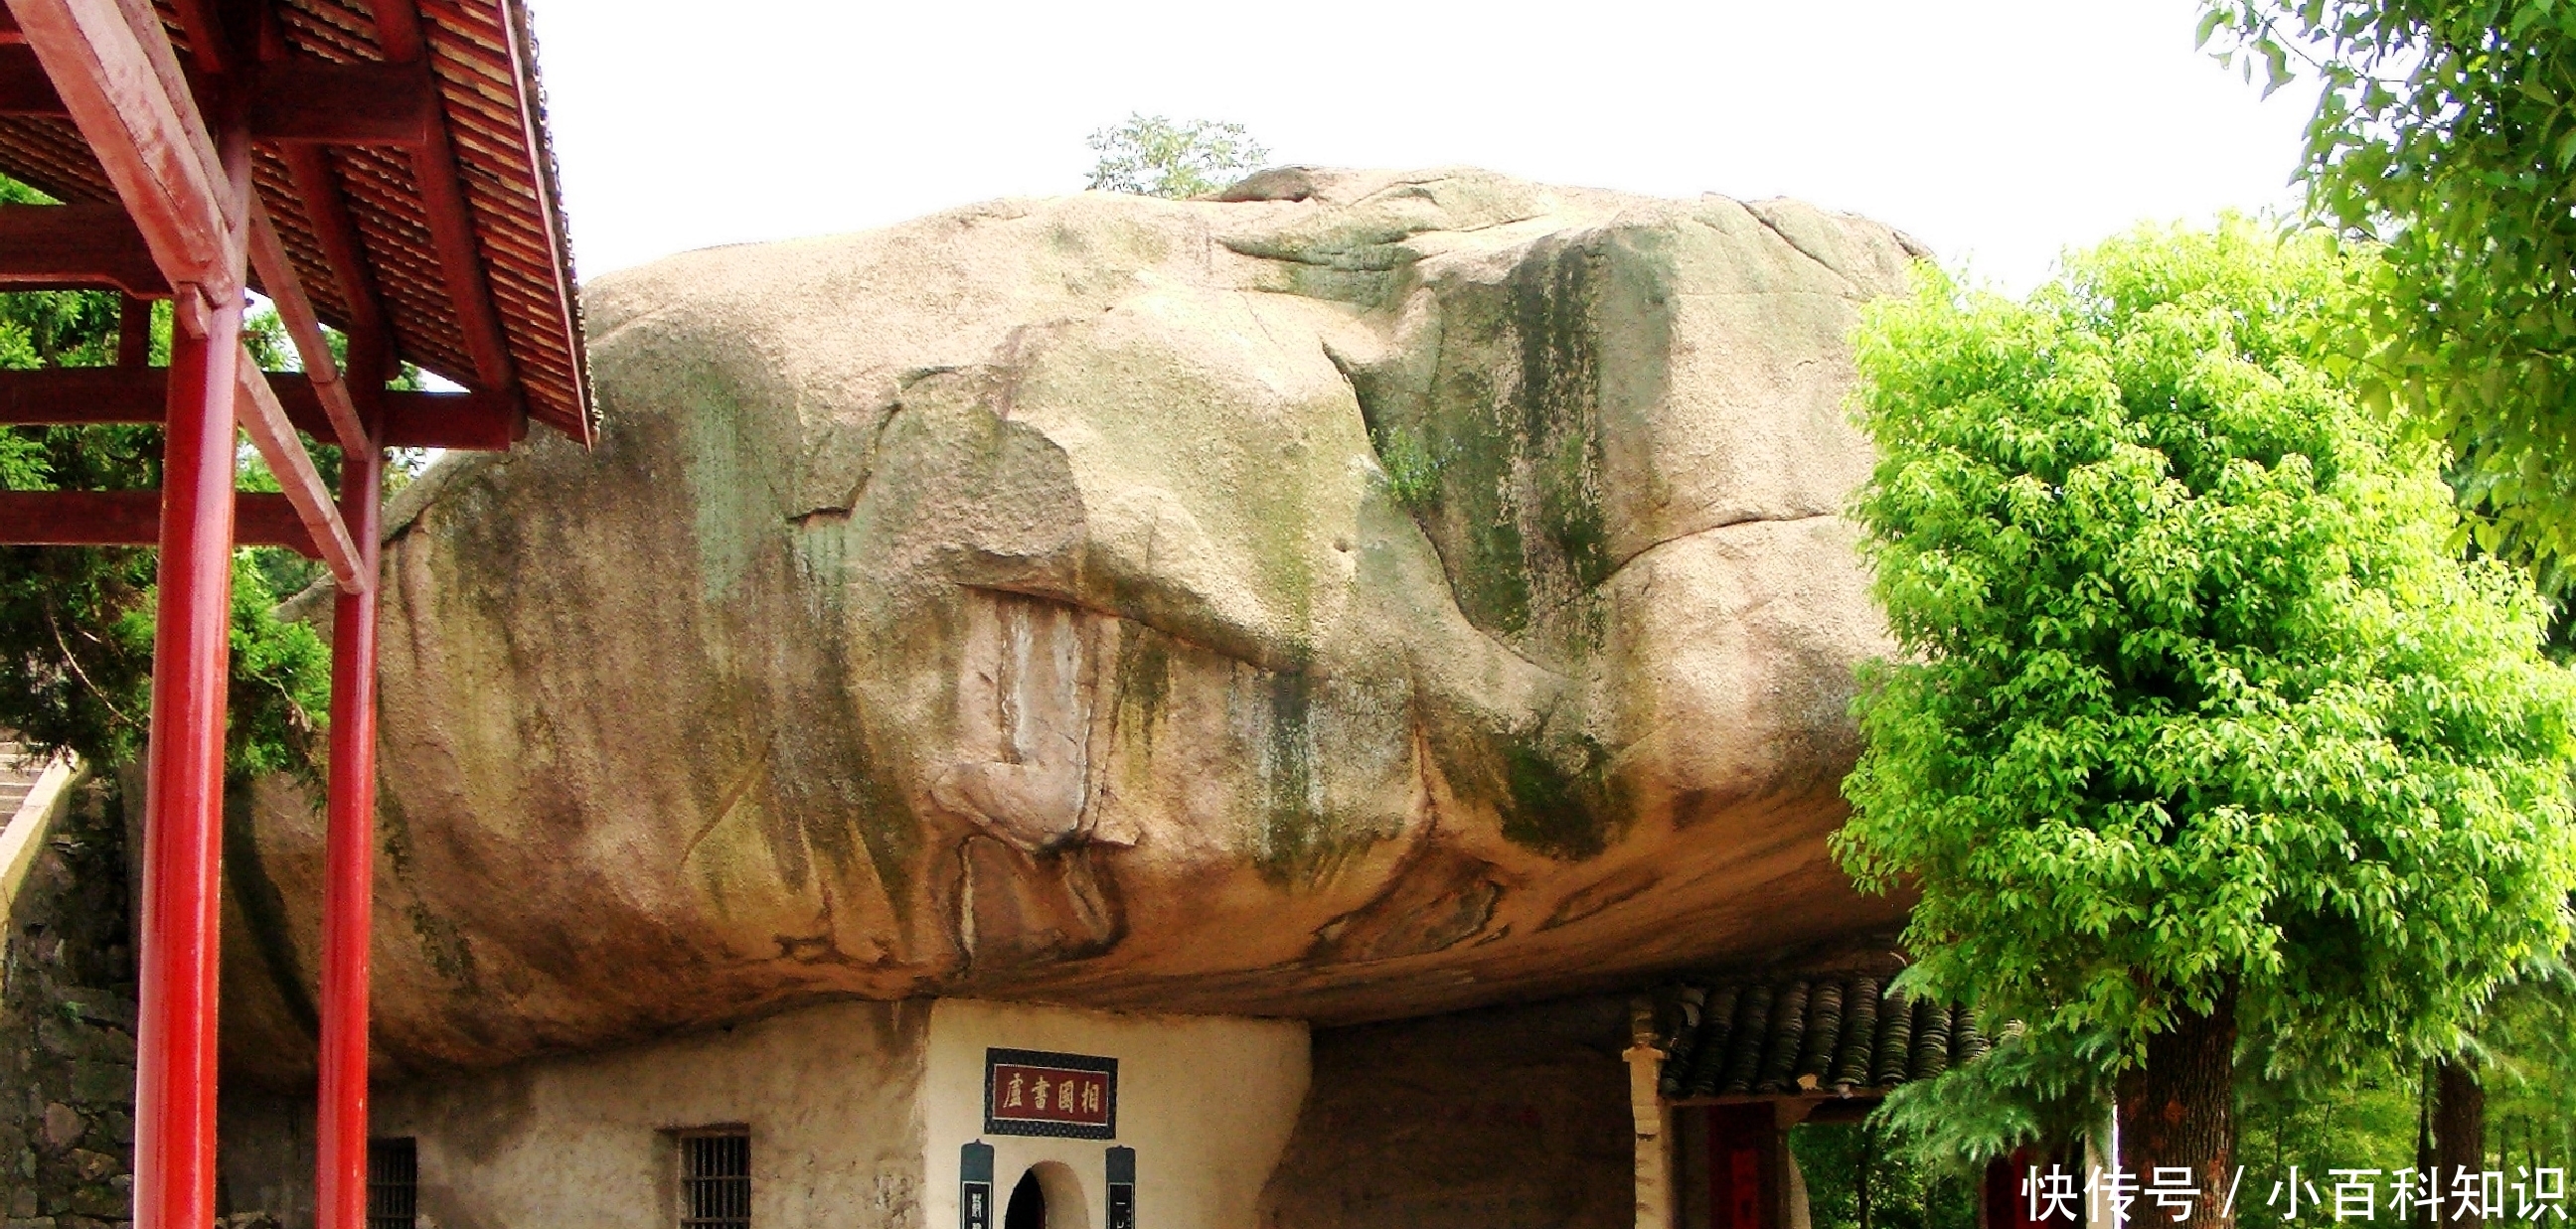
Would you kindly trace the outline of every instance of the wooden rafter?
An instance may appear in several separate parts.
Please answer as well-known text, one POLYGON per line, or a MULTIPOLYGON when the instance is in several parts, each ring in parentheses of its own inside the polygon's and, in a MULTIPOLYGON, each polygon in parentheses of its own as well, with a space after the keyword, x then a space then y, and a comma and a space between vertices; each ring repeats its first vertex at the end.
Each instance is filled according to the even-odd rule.
POLYGON ((234 67, 220 20, 207 0, 169 0, 188 41, 191 57, 199 71, 211 74, 226 73, 234 67))
MULTIPOLYGON (((442 113, 434 117, 425 143, 413 151, 411 160, 448 294, 462 329, 477 385, 516 401, 520 396, 515 367, 490 289, 489 280, 446 121, 442 113)), ((427 49, 415 0, 371 0, 380 46, 388 61, 398 64, 420 64, 426 61, 427 49)))
MULTIPOLYGON (((551 297, 552 326, 567 336, 580 337, 582 330, 571 275, 572 263, 567 237, 549 210, 545 215, 549 223, 538 228, 551 267, 564 271, 551 297)), ((526 16, 523 9, 505 2, 497 8, 513 80, 534 81, 533 45, 515 25, 526 16)), ((530 150, 544 150, 548 145, 535 107, 521 107, 517 117, 521 138, 530 150)), ((587 447, 592 441, 594 426, 586 410, 570 425, 570 434, 587 447)), ((539 175, 539 192, 546 192, 543 174, 539 175)), ((584 361, 576 351, 574 359, 577 368, 584 361)))
POLYGON ((289 145, 279 151, 304 211, 306 224, 336 282, 341 301, 347 306, 351 363, 368 388, 392 374, 386 367, 392 356, 392 333, 380 293, 337 178, 324 151, 311 145, 289 145))

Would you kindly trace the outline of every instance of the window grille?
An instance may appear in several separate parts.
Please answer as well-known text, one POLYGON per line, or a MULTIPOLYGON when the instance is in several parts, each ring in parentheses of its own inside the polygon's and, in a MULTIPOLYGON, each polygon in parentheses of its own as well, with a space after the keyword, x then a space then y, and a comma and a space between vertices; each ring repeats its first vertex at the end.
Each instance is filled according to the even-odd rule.
POLYGON ((366 1215, 367 1229, 416 1229, 418 1172, 416 1140, 409 1137, 372 1139, 368 1141, 366 1215))
POLYGON ((751 1172, 749 1135, 740 1131, 685 1134, 679 1140, 681 1155, 681 1229, 750 1229, 751 1172))

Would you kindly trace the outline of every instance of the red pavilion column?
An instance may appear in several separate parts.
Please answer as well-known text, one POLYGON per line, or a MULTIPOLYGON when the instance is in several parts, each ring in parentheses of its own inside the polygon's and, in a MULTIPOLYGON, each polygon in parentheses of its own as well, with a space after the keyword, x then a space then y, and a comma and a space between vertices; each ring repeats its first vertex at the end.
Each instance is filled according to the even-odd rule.
MULTIPOLYGON (((367 1183, 369 974, 375 781, 376 585, 361 593, 339 593, 335 606, 322 952, 320 1077, 317 1119, 317 1229, 365 1229, 367 1183)), ((381 453, 351 453, 343 455, 341 512, 370 581, 379 577, 381 453)))
POLYGON ((242 291, 235 289, 224 302, 186 304, 172 341, 158 565, 158 598, 145 804, 134 1170, 135 1229, 202 1229, 211 1223, 214 1205, 220 847, 234 500, 236 364, 241 354, 242 291))

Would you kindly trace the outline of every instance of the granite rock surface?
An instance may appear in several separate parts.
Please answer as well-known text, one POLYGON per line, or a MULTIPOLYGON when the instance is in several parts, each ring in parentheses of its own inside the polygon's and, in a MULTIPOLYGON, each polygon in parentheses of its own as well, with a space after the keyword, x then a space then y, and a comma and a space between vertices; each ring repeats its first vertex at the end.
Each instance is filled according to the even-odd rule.
MULTIPOLYGON (((591 453, 549 436, 504 457, 448 457, 392 515, 383 607, 377 1041, 389 1070, 494 1063, 728 1020, 819 997, 947 994, 1359 1021, 1591 988, 1886 921, 1893 906, 1854 897, 1825 850, 1857 738, 1846 715, 1855 663, 1889 650, 1839 509, 1870 460, 1844 409, 1858 306, 1902 289, 1915 247, 1885 226, 1787 201, 1671 200, 1539 185, 1472 170, 1357 172, 1283 168, 1187 203, 1101 194, 980 204, 866 234, 699 251, 600 279, 585 291, 605 437, 591 453)), ((315 798, 279 780, 238 801, 226 956, 228 1061, 251 1078, 292 1079, 308 1062, 322 845, 315 798)))

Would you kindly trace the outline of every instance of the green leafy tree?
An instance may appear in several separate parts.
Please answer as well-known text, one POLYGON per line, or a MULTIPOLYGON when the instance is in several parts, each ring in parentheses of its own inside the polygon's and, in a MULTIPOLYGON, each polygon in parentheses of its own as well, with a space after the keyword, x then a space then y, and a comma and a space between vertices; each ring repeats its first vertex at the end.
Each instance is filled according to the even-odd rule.
POLYGON ((2456 476, 2466 503, 2493 518, 2478 530, 2483 548, 2537 561, 2548 589, 2566 591, 2568 561, 2576 558, 2576 105, 2576 7, 2556 0, 2209 0, 2201 34, 2280 85, 2304 68, 2324 87, 2309 124, 2303 168, 2312 207, 2325 219, 2380 241, 2379 258, 2363 269, 2378 285, 2366 301, 2374 327, 2363 336, 2380 393, 2427 412, 2460 455, 2456 476))
POLYGON ((2210 232, 2144 230, 2072 259, 2064 277, 2017 304, 1928 277, 1915 296, 1873 308, 1858 336, 1860 414, 1881 459, 1852 506, 1902 658, 1870 667, 1857 707, 1867 746, 1844 789, 1855 811, 1835 845, 1865 890, 1917 892, 1907 934, 1918 989, 2028 1024, 1996 1054, 2080 1103, 2082 1058, 2117 1080, 2131 1167, 2186 1166, 2221 1191, 2233 1148, 2235 1045, 2272 1073, 2360 1066, 2372 1052, 2439 1053, 2496 986, 2565 943, 2576 840, 2567 797, 2576 692, 2540 651, 2545 612, 2525 572, 2492 559, 2464 563, 2450 539, 2458 518, 2432 448, 2410 442, 2392 416, 2363 408, 2334 374, 2353 258, 2325 233, 2280 236, 2236 218, 2210 232))
MULTIPOLYGON (((94 765, 114 768, 140 753, 148 720, 156 553, 138 548, 0 547, 0 724, 37 747, 72 749, 94 765)), ((308 626, 278 621, 273 609, 294 579, 311 575, 301 558, 273 547, 238 550, 234 558, 227 768, 236 778, 263 772, 309 773, 318 756, 317 732, 327 710, 328 653, 308 626)), ((143 426, 0 427, 0 488, 12 490, 143 490, 159 488, 163 432, 143 426)), ((109 292, 0 293, 0 370, 113 364, 117 347, 119 300, 109 292)), ((283 325, 269 312, 246 324, 245 340, 262 366, 287 365, 283 325)), ((0 176, 0 203, 42 204, 50 201, 24 185, 0 176)), ((152 355, 166 362, 169 322, 166 304, 155 312, 152 355)), ((253 457, 244 466, 246 487, 275 486, 253 457)))
MULTIPOLYGON (((2576 652, 2576 363, 2576 109, 2576 8, 2540 0, 2206 0, 2201 35, 2277 87, 2303 68, 2324 87, 2308 126, 2303 172, 2317 216, 2380 241, 2379 259, 2362 265, 2372 328, 2352 335, 2372 394, 2413 410, 2455 450, 2450 474, 2462 503, 2483 518, 2473 526, 2477 548, 2531 564, 2543 591, 2559 603, 2553 650, 2563 658, 2576 652)), ((2469 1046, 2445 1068, 2432 1161, 2472 1164, 2487 1153, 2479 1068, 2508 1055, 2492 1046, 2469 1046)))
POLYGON ((1244 125, 1202 120, 1175 122, 1163 116, 1130 115, 1125 122, 1093 132, 1086 142, 1098 156, 1087 183, 1088 188, 1177 199, 1209 194, 1262 166, 1270 152, 1250 136, 1244 125))

